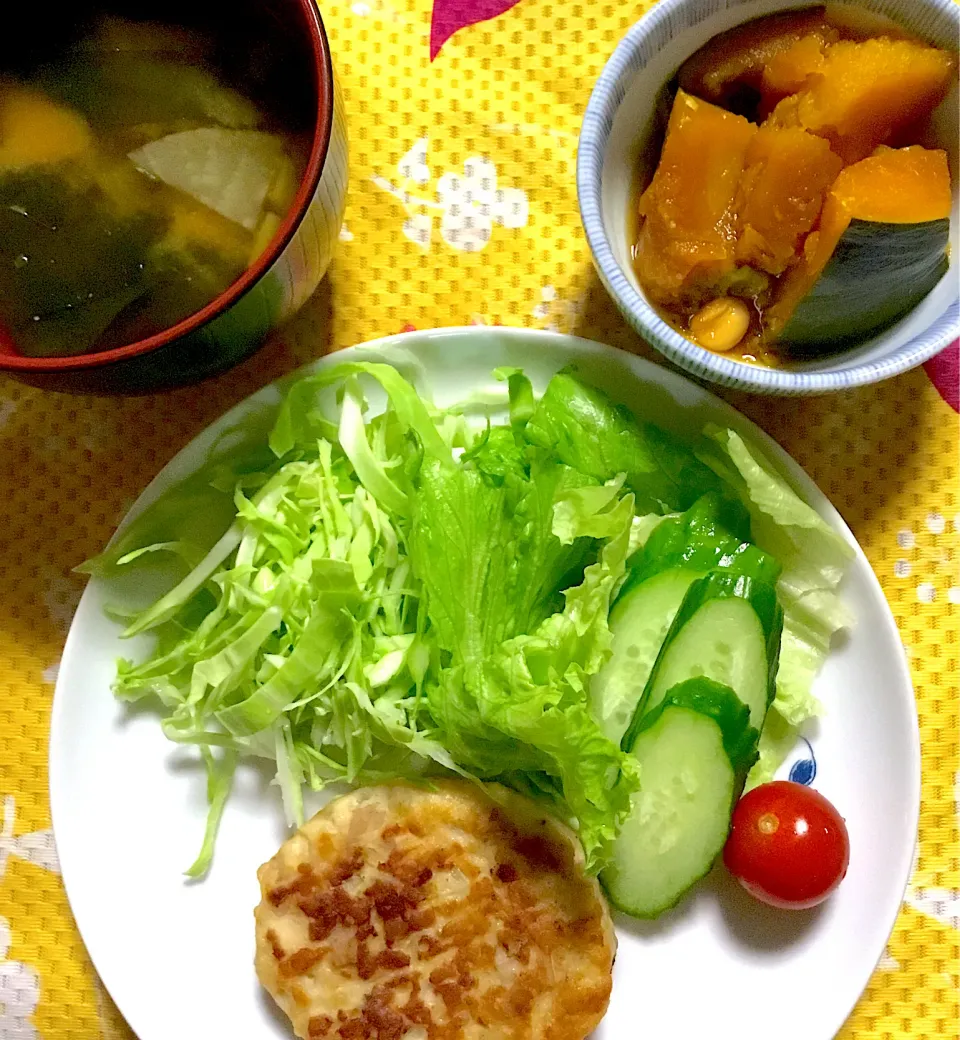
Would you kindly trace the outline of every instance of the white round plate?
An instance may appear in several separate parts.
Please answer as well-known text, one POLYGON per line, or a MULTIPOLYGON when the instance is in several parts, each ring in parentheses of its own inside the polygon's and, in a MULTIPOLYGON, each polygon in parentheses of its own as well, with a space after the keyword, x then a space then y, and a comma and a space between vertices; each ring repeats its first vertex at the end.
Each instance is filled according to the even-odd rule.
MULTIPOLYGON (((204 781, 192 752, 166 742, 152 709, 125 709, 110 694, 115 658, 136 652, 102 611, 109 590, 92 580, 82 598, 66 644, 55 693, 50 749, 51 809, 67 894, 89 954, 115 1002, 141 1040, 207 1040, 224 1037, 265 1040, 293 1035, 255 979, 252 911, 260 896, 255 872, 286 837, 278 791, 255 770, 242 770, 223 820, 212 871, 204 882, 187 882, 182 874, 199 848, 206 813, 204 781)), ((811 738, 819 765, 815 784, 846 816, 852 847, 849 874, 837 893, 818 910, 790 914, 756 904, 718 868, 678 909, 649 924, 618 919, 619 944, 612 1001, 598 1035, 608 1040, 645 1036, 665 1040, 757 1040, 775 1034, 779 1040, 828 1040, 840 1027, 866 984, 892 928, 909 874, 919 812, 919 740, 911 684, 899 635, 876 578, 859 548, 842 591, 857 617, 857 627, 831 656, 815 687, 827 711, 811 738)), ((496 365, 523 366, 539 391, 555 371, 568 364, 642 416, 679 432, 695 433, 707 421, 733 426, 757 439, 821 515, 855 545, 838 513, 782 449, 734 410, 688 380, 635 357, 586 341, 544 332, 475 328, 411 333, 347 351, 317 362, 321 366, 373 355, 406 369, 419 367, 438 404, 453 403, 472 391, 503 391, 490 375, 496 365)), ((203 433, 167 466, 140 498, 133 515, 243 430, 263 429, 281 397, 276 384, 253 396, 203 433)))

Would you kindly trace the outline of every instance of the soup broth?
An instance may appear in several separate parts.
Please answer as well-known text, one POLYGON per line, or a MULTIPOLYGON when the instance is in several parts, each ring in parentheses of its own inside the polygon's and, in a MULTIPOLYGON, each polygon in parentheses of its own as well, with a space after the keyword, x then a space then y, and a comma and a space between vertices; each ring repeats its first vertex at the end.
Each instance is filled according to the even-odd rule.
MULTIPOLYGON (((242 82, 257 83, 256 69, 224 68, 210 33, 112 16, 101 16, 51 54, 0 77, 0 322, 21 354, 35 356, 69 356, 115 348, 161 332, 204 307, 235 281, 265 250, 290 206, 306 168, 311 127, 283 117, 284 106, 235 87, 242 82)), ((266 59, 248 49, 250 63, 266 59)))

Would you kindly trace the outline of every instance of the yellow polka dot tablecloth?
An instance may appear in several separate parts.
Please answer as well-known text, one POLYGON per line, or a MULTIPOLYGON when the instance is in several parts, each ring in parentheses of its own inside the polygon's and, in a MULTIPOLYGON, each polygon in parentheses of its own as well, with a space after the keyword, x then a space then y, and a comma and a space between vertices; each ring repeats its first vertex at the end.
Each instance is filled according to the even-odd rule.
MULTIPOLYGON (((42 392, 0 377, 0 958, 0 1040, 112 1040, 131 1036, 91 969, 63 892, 47 806, 48 723, 59 655, 84 582, 71 569, 100 549, 137 495, 175 452, 230 406, 272 379, 326 352, 404 329, 471 323, 517 325, 575 333, 658 359, 625 327, 594 274, 579 223, 574 178, 578 127, 592 84, 617 41, 649 5, 625 0, 357 0, 321 4, 343 90, 350 131, 350 189, 339 249, 328 277, 305 309, 241 367, 198 387, 137 399, 74 397, 42 392), (474 187, 497 190, 481 205, 474 187)), ((840 1035, 845 1040, 958 1037, 960 939, 958 645, 960 505, 958 501, 958 358, 956 345, 926 367, 877 386, 807 401, 725 395, 773 436, 803 465, 848 521, 881 580, 912 664, 923 749, 923 781, 918 858, 899 918, 876 974, 840 1035)))

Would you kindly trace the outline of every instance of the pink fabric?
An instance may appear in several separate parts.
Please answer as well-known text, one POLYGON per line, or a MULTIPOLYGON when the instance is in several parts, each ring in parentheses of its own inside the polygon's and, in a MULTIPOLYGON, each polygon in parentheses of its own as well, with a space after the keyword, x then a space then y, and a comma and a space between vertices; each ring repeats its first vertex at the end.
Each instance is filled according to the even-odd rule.
POLYGON ((504 13, 517 4, 520 0, 434 0, 432 16, 430 47, 430 61, 434 60, 445 42, 458 30, 464 27, 494 18, 504 13))
POLYGON ((925 371, 943 398, 955 411, 960 412, 960 340, 957 340, 924 364, 925 371))

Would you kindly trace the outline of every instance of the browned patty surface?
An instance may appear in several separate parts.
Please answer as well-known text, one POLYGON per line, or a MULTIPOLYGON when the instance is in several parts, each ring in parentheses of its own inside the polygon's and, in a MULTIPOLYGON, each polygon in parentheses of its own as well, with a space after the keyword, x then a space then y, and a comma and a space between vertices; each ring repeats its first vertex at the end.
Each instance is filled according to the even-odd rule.
POLYGON ((525 799, 497 787, 497 803, 475 785, 446 780, 431 790, 400 784, 361 789, 332 802, 295 834, 259 872, 262 900, 256 910, 257 976, 290 1018, 299 1038, 339 1040, 583 1040, 601 1020, 609 1001, 615 940, 611 919, 597 882, 583 876, 580 846, 572 832, 525 799))

